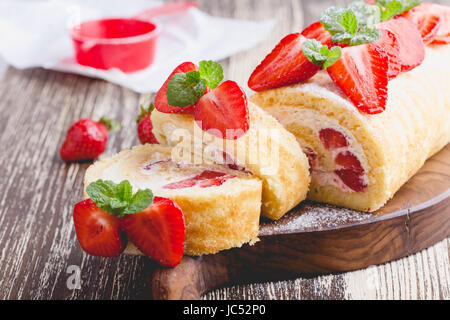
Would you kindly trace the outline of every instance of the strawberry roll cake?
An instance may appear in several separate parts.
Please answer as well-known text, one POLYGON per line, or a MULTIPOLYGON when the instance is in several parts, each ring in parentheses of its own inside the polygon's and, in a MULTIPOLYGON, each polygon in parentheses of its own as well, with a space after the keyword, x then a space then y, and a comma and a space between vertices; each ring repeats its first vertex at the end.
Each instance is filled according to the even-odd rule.
POLYGON ((230 167, 234 167, 244 171, 249 171, 262 180, 262 215, 272 219, 277 219, 281 217, 289 210, 306 198, 310 178, 307 158, 300 148, 293 135, 288 132, 270 115, 250 102, 248 106, 250 123, 250 128, 244 135, 234 140, 223 139, 200 129, 191 115, 175 114, 169 114, 156 111, 152 112, 153 132, 160 143, 173 146, 181 152, 192 150, 192 159, 190 153, 186 155, 194 161, 222 163, 230 167))
MULTIPOLYGON (((273 50, 255 70, 249 80, 249 86, 257 92, 249 99, 275 117, 289 131, 294 134, 309 160, 311 173, 311 181, 308 198, 316 201, 329 203, 363 211, 374 211, 383 206, 407 180, 419 170, 426 160, 446 145, 450 140, 449 116, 450 112, 450 47, 449 8, 428 4, 421 5, 375 24, 372 34, 379 32, 379 38, 367 43, 357 43, 357 36, 345 43, 330 22, 331 17, 344 13, 335 8, 323 14, 320 21, 305 29, 301 34, 290 34, 273 50)), ((354 11, 359 20, 357 8, 350 8, 344 12, 354 11)), ((359 3, 371 9, 375 6, 359 3)))
MULTIPOLYGON (((250 172, 262 181, 262 203, 261 214, 271 219, 278 219, 300 202, 305 199, 310 181, 308 160, 293 135, 286 130, 278 121, 253 103, 247 103, 246 95, 234 81, 226 81, 219 85, 208 83, 206 90, 193 100, 195 105, 183 107, 175 107, 170 103, 178 103, 178 97, 189 95, 189 91, 175 90, 183 85, 182 79, 192 72, 197 72, 197 67, 191 63, 183 63, 172 73, 157 94, 155 100, 156 109, 151 114, 154 135, 161 145, 173 146, 175 155, 183 158, 185 162, 198 163, 217 163, 246 172, 250 172)), ((200 74, 202 74, 202 65, 212 62, 200 61, 200 74)), ((222 70, 217 63, 216 68, 222 70)), ((208 70, 214 69, 210 66, 208 70)))
MULTIPOLYGON (((141 189, 151 189, 154 195, 171 199, 176 202, 183 211, 186 228, 186 235, 184 247, 184 253, 190 255, 198 255, 214 253, 226 249, 257 241, 261 202, 262 182, 248 171, 235 170, 227 166, 213 164, 206 166, 188 164, 174 160, 171 156, 171 148, 147 144, 142 146, 137 146, 129 150, 124 150, 110 158, 98 161, 89 167, 84 178, 85 187, 99 179, 113 181, 115 184, 128 179, 134 191, 141 189)), ((125 252, 133 254, 140 254, 139 250, 129 241, 125 252)), ((85 199, 89 196, 85 193, 85 199)))

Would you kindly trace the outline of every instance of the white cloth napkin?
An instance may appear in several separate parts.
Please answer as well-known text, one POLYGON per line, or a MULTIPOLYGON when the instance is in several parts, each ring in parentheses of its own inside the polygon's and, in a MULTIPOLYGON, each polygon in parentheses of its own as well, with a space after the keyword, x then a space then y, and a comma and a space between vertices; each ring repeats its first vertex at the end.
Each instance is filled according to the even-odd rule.
POLYGON ((223 59, 237 52, 248 49, 262 41, 268 35, 274 24, 273 20, 259 22, 213 17, 196 8, 191 8, 185 12, 152 19, 156 23, 162 26, 163 31, 160 37, 154 63, 147 69, 130 74, 126 74, 117 69, 105 71, 79 65, 75 62, 74 51, 69 33, 70 27, 82 21, 105 17, 129 17, 151 7, 161 5, 162 1, 136 0, 65 0, 31 1, 3 0, 0 4, 0 56, 9 64, 17 68, 40 67, 90 76, 104 79, 142 93, 154 92, 158 90, 163 82, 174 68, 183 61, 218 60, 223 59))

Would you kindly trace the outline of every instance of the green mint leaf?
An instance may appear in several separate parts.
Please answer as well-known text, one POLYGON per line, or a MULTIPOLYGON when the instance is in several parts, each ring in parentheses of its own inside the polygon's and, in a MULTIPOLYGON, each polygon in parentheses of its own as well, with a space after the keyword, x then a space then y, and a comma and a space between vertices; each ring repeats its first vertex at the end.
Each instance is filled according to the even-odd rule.
POLYGON ((199 64, 199 71, 200 77, 206 81, 206 85, 211 89, 212 89, 216 88, 223 79, 223 69, 221 65, 218 63, 210 60, 208 61, 200 61, 199 64))
POLYGON ((379 7, 381 14, 381 21, 385 21, 390 19, 411 9, 420 4, 421 0, 377 0, 375 4, 379 7))
POLYGON ((140 212, 147 208, 153 201, 153 194, 151 190, 150 189, 146 189, 144 190, 139 190, 134 194, 129 203, 127 207, 123 210, 123 215, 128 214, 132 214, 140 212))
POLYGON ((325 70, 330 66, 334 64, 341 56, 341 48, 338 46, 334 46, 329 50, 327 59, 325 61, 322 67, 325 70))
POLYGON ((302 45, 302 49, 303 53, 308 60, 317 65, 321 66, 325 70, 339 59, 341 55, 341 50, 339 46, 335 46, 330 49, 325 45, 322 45, 319 41, 312 39, 306 39, 302 45))
POLYGON ((337 33, 341 33, 346 32, 346 30, 344 26, 340 23, 341 19, 341 17, 345 11, 345 9, 334 7, 328 7, 322 14, 320 18, 320 21, 326 30, 332 35, 336 34, 337 33))
POLYGON ((348 9, 352 11, 355 15, 357 20, 360 27, 365 25, 368 26, 372 26, 380 22, 381 20, 380 8, 375 5, 370 5, 362 1, 355 1, 348 6, 348 9))
POLYGON ((327 56, 322 50, 323 45, 318 41, 314 39, 308 39, 304 41, 302 45, 302 49, 303 53, 308 60, 314 64, 317 65, 321 66, 325 60, 326 60, 327 56))
POLYGON ((404 2, 403 11, 402 13, 407 11, 417 6, 421 3, 421 0, 407 0, 404 2))
POLYGON ((348 10, 343 12, 340 18, 340 24, 343 26, 347 33, 354 35, 358 28, 358 25, 355 14, 350 10, 348 10))
POLYGON ((351 40, 351 39, 355 36, 349 33, 343 32, 345 33, 338 33, 332 36, 331 40, 335 43, 349 44, 351 40))
POLYGON ((205 92, 207 86, 212 89, 216 88, 219 85, 223 78, 223 71, 222 67, 219 63, 212 61, 200 61, 198 71, 193 70, 186 73, 176 73, 168 83, 166 93, 167 101, 169 105, 179 107, 185 107, 190 105, 194 105, 205 92))
POLYGON ((390 19, 395 16, 397 15, 397 13, 401 11, 403 7, 403 5, 402 1, 398 0, 394 0, 390 1, 385 1, 384 7, 380 8, 381 12, 381 20, 384 21, 390 19))
POLYGON ((201 79, 197 82, 195 81, 196 75, 192 71, 187 73, 178 73, 174 74, 168 84, 166 94, 168 104, 172 106, 180 107, 184 107, 195 104, 205 91, 206 82, 201 79))
POLYGON ((114 215, 114 211, 111 205, 111 200, 116 197, 116 185, 114 182, 107 180, 98 180, 93 182, 86 187, 86 192, 94 203, 102 210, 107 212, 114 215))
POLYGON ((127 180, 123 180, 123 181, 119 183, 116 187, 115 194, 117 198, 117 199, 127 202, 131 200, 132 196, 132 187, 129 181, 127 180))
POLYGON ((380 21, 380 8, 376 6, 370 5, 363 2, 353 2, 347 9, 332 7, 327 9, 321 16, 320 20, 326 30, 330 33, 332 41, 336 43, 356 45, 379 41, 381 33, 374 25, 380 21))
POLYGON ((112 181, 100 179, 88 185, 86 191, 92 201, 102 210, 120 218, 127 214, 131 214, 143 211, 146 208, 153 202, 153 195, 151 189, 139 190, 133 195, 132 192, 132 187, 129 181, 125 180, 117 184, 112 181))
POLYGON ((365 27, 365 26, 359 29, 361 30, 351 39, 349 43, 351 46, 363 44, 368 43, 376 42, 380 39, 381 35, 381 31, 378 28, 374 27, 365 27))
POLYGON ((197 84, 201 79, 200 72, 198 71, 193 70, 186 73, 186 81, 191 84, 197 84))

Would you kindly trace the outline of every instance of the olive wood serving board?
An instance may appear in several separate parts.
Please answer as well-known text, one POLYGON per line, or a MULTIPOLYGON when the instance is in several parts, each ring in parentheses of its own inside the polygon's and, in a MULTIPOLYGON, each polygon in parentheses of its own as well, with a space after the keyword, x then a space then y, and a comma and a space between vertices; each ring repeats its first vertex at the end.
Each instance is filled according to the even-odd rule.
POLYGON ((371 265, 380 264, 413 254, 438 242, 450 235, 450 144, 446 147, 427 161, 424 165, 395 195, 388 203, 374 214, 370 214, 318 203, 305 202, 293 209, 278 221, 261 220, 259 235, 260 241, 255 244, 223 251, 217 254, 198 257, 184 256, 178 267, 157 269, 151 278, 153 299, 199 299, 201 295, 218 287, 234 284, 288 279, 300 275, 312 275, 347 271, 365 268, 371 265))

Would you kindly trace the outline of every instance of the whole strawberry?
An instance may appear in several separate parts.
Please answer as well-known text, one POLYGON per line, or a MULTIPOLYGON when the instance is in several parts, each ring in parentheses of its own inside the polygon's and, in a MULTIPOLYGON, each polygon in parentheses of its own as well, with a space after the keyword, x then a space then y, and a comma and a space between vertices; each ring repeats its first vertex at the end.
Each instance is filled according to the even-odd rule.
POLYGON ((153 127, 151 119, 151 113, 155 107, 152 102, 147 109, 142 106, 141 107, 141 113, 137 119, 137 123, 138 125, 137 127, 138 137, 141 143, 144 144, 148 143, 153 144, 157 144, 159 143, 156 138, 152 132, 153 127))
POLYGON ((81 119, 74 123, 69 129, 67 133, 66 138, 60 149, 60 155, 63 160, 67 162, 87 160, 91 160, 96 159, 99 155, 103 153, 106 147, 108 138, 108 130, 114 131, 120 129, 120 125, 113 120, 102 117, 99 122, 86 118, 81 119))

